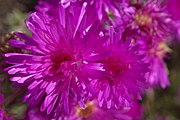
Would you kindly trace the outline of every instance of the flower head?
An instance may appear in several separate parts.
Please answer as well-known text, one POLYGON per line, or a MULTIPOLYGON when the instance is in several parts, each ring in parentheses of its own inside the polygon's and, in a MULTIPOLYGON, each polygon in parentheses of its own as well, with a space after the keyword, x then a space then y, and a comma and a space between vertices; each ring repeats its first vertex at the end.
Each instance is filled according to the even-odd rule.
POLYGON ((152 39, 154 38, 146 38, 148 39, 141 38, 144 40, 139 40, 138 43, 140 47, 139 48, 139 52, 146 54, 145 61, 149 63, 150 63, 150 72, 147 73, 146 77, 149 84, 153 87, 159 85, 163 88, 165 88, 170 85, 168 74, 168 70, 165 62, 164 59, 168 59, 169 58, 167 54, 171 52, 171 50, 166 42, 161 42, 155 41, 157 42, 152 42, 152 39))
POLYGON ((168 29, 171 25, 172 21, 171 17, 166 8, 164 7, 163 6, 161 2, 157 0, 149 0, 145 2, 143 2, 140 0, 140 2, 135 3, 134 7, 136 8, 136 11, 134 15, 133 16, 132 28, 137 28, 140 33, 143 34, 149 35, 149 34, 153 36, 155 35, 161 38, 162 37, 166 36, 166 38, 169 34, 170 30, 168 29))
POLYGON ((103 51, 99 52, 95 50, 101 48, 103 41, 106 41, 106 37, 99 36, 101 26, 97 18, 96 14, 89 11, 86 3, 82 4, 75 3, 74 5, 72 2, 71 6, 65 8, 59 3, 58 9, 58 13, 54 14, 53 19, 43 12, 35 12, 30 15, 30 17, 26 20, 26 24, 32 33, 32 37, 29 37, 21 33, 15 33, 24 41, 14 40, 10 41, 11 45, 24 49, 28 50, 30 54, 9 53, 5 54, 6 60, 7 63, 14 64, 5 70, 10 74, 15 76, 11 78, 11 81, 16 81, 18 87, 23 86, 28 86, 27 94, 23 97, 25 102, 29 98, 29 105, 34 106, 41 105, 40 110, 43 111, 47 110, 47 114, 54 114, 54 118, 58 118, 62 114, 69 114, 70 100, 75 100, 83 109, 84 105, 84 102, 88 99, 93 95, 93 90, 90 84, 90 80, 94 79, 98 76, 102 76, 101 64, 96 61, 106 56, 103 51))
POLYGON ((148 72, 148 64, 143 62, 143 56, 145 55, 138 55, 137 53, 137 49, 136 47, 132 47, 130 41, 128 40, 123 41, 121 37, 121 33, 115 33, 112 28, 110 31, 110 38, 105 45, 105 49, 111 50, 111 54, 100 62, 104 63, 103 64, 103 68, 107 75, 102 77, 96 81, 93 81, 94 88, 95 88, 98 95, 98 101, 100 106, 102 107, 102 106, 106 108, 118 108, 122 106, 132 106, 132 100, 133 98, 137 99, 141 99, 140 93, 144 93, 143 92, 142 88, 146 88, 147 87, 145 78, 145 73, 148 72))
POLYGON ((169 85, 168 72, 164 59, 167 58, 167 53, 171 51, 168 47, 168 44, 171 39, 172 30, 172 26, 174 26, 175 25, 173 20, 166 7, 161 1, 155 0, 140 1, 136 1, 136 2, 130 5, 135 8, 135 11, 131 19, 124 30, 123 37, 123 38, 127 38, 131 35, 134 44, 138 46, 139 46, 138 51, 140 53, 142 53, 146 55, 145 59, 145 62, 150 63, 150 71, 146 77, 151 86, 159 85, 164 88, 168 86, 169 85), (157 74, 161 73, 161 75, 157 74))

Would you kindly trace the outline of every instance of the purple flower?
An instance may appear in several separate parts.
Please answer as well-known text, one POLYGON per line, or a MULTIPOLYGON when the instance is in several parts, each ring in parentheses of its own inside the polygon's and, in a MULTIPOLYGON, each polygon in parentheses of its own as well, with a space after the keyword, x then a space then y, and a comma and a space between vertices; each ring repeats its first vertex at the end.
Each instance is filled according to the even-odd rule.
POLYGON ((97 80, 92 81, 92 83, 98 95, 98 100, 99 106, 104 107, 109 109, 112 108, 118 108, 122 106, 132 106, 132 100, 133 98, 141 100, 141 98, 140 94, 144 92, 143 91, 142 88, 146 88, 147 87, 145 77, 146 72, 148 72, 148 68, 149 64, 143 62, 144 55, 138 55, 137 52, 137 48, 131 46, 130 40, 122 40, 121 36, 122 32, 115 33, 112 27, 110 30, 110 39, 107 41, 105 45, 105 49, 111 51, 111 54, 100 62, 104 63, 103 64, 103 69, 105 70, 106 76, 104 76, 97 80))
POLYGON ((10 53, 5 54, 6 62, 12 64, 12 66, 6 69, 10 75, 15 75, 9 80, 17 82, 15 86, 19 87, 24 86, 29 86, 26 94, 24 97, 24 101, 29 100, 29 105, 34 106, 41 105, 40 110, 43 111, 47 110, 47 114, 54 114, 54 118, 57 119, 62 114, 69 114, 70 100, 74 100, 83 108, 85 107, 84 102, 91 97, 94 93, 92 86, 89 82, 93 79, 96 79, 103 75, 103 71, 101 69, 101 63, 97 62, 100 59, 102 59, 108 55, 103 51, 97 52, 102 46, 104 41, 106 41, 106 37, 98 34, 100 34, 101 26, 98 20, 97 15, 93 12, 92 14, 93 9, 89 10, 86 3, 81 4, 77 3, 72 4, 65 8, 59 3, 58 9, 58 13, 54 14, 53 19, 43 12, 35 12, 31 14, 29 18, 25 21, 27 26, 32 33, 32 37, 29 37, 21 33, 15 33, 18 37, 22 38, 22 41, 16 40, 11 40, 10 43, 13 46, 28 50, 30 54, 10 53))
POLYGON ((158 58, 159 57, 153 57, 155 58, 150 58, 151 62, 150 60, 151 64, 151 69, 147 76, 148 81, 152 86, 159 85, 163 88, 165 88, 170 85, 170 83, 168 73, 169 73, 166 65, 164 61, 163 60, 158 58))
MULTIPOLYGON (((124 107, 117 109, 105 109, 98 106, 97 101, 93 100, 95 101, 87 102, 86 104, 86 108, 82 108, 78 105, 76 104, 72 105, 72 108, 70 112, 70 115, 68 116, 62 117, 62 116, 58 119, 77 120, 103 120, 101 119, 108 120, 114 120, 112 119, 121 120, 140 120, 142 116, 143 111, 141 106, 137 101, 133 101, 133 106, 132 108, 128 107, 124 107)), ((49 120, 49 117, 42 112, 41 112, 37 109, 29 109, 27 112, 26 117, 25 116, 24 120, 49 120)))
POLYGON ((164 61, 165 58, 169 58, 167 57, 167 53, 171 52, 171 50, 167 45, 167 44, 162 42, 160 43, 159 43, 152 45, 150 49, 146 52, 148 52, 147 55, 147 61, 149 61, 151 65, 150 71, 147 75, 148 83, 149 81, 150 85, 155 86, 155 85, 159 85, 163 88, 165 88, 170 85, 170 83, 168 75, 168 70, 165 62, 164 61))
POLYGON ((135 4, 136 10, 136 14, 135 12, 134 19, 132 24, 132 28, 136 28, 140 30, 137 30, 142 33, 140 34, 144 34, 154 36, 154 35, 159 37, 161 42, 162 40, 162 39, 169 36, 170 30, 171 29, 169 29, 172 24, 172 20, 170 16, 170 15, 165 7, 166 6, 163 6, 161 2, 157 0, 149 0, 144 3, 141 2, 136 5, 135 4))
POLYGON ((140 120, 142 115, 142 109, 138 102, 133 102, 133 106, 132 108, 128 107, 124 107, 117 109, 106 109, 99 107, 96 101, 92 101, 87 103, 86 104, 87 107, 84 109, 81 108, 77 106, 75 106, 69 117, 66 119, 71 120, 103 120, 122 120, 140 120))
POLYGON ((153 41, 151 40, 155 38, 150 37, 144 38, 138 40, 136 43, 137 44, 141 47, 139 47, 139 52, 142 53, 146 54, 146 56, 144 60, 149 63, 150 63, 150 70, 146 75, 147 80, 149 84, 153 87, 159 85, 163 88, 165 88, 170 85, 168 74, 168 70, 164 61, 164 59, 168 59, 169 58, 167 54, 171 52, 171 50, 166 42, 153 41))
POLYGON ((175 25, 173 20, 166 7, 163 3, 157 0, 150 0, 144 1, 140 0, 130 5, 135 8, 135 11, 133 15, 132 13, 132 17, 125 26, 125 29, 122 29, 123 33, 122 37, 125 39, 131 37, 135 45, 139 46, 140 47, 136 50, 140 53, 142 53, 146 55, 145 60, 145 62, 150 63, 150 72, 146 74, 146 77, 151 86, 159 85, 163 88, 167 87, 169 85, 168 72, 164 59, 168 57, 166 54, 170 51, 167 44, 169 43, 172 38, 172 26, 174 26, 175 25))

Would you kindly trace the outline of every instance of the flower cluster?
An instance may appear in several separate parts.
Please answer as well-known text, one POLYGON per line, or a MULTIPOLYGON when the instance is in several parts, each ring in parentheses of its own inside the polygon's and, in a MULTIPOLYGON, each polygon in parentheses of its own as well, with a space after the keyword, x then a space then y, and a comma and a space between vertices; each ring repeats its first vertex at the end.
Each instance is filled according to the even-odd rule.
POLYGON ((13 33, 21 40, 12 39, 9 41, 10 45, 26 51, 26 53, 8 53, 4 54, 5 58, 5 62, 12 65, 4 70, 13 77, 9 79, 14 82, 16 87, 26 88, 28 92, 24 95, 23 102, 28 101, 29 110, 25 119, 53 119, 57 120, 61 119, 74 120, 111 120, 115 119, 120 120, 133 120, 140 119, 142 109, 137 101, 142 99, 141 94, 143 94, 145 89, 149 87, 154 87, 159 85, 163 88, 169 87, 168 71, 164 59, 168 58, 167 53, 172 52, 168 45, 173 39, 172 31, 178 30, 175 24, 176 20, 172 17, 165 4, 157 0, 149 0, 145 1, 141 0, 134 1, 126 0, 51 0, 47 1, 39 1, 39 5, 36 8, 36 12, 32 12, 25 21, 28 28, 32 33, 31 37, 19 32, 13 33))

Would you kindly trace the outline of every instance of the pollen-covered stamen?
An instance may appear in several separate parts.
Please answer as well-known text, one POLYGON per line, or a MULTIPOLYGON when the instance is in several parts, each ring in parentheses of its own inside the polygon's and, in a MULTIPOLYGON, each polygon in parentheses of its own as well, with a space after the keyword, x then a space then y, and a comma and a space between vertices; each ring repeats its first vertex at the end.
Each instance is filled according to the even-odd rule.
POLYGON ((137 24, 141 26, 145 26, 151 23, 152 22, 152 18, 146 13, 138 12, 135 16, 134 18, 137 24))
POLYGON ((156 54, 159 58, 163 59, 166 54, 166 53, 170 53, 172 51, 168 46, 166 43, 163 42, 159 44, 157 48, 157 53, 156 54))
POLYGON ((69 61, 72 61, 73 59, 70 54, 68 54, 62 51, 63 52, 58 52, 60 51, 56 52, 51 55, 51 59, 52 63, 51 70, 52 72, 56 72, 60 67, 62 63, 69 61))
POLYGON ((94 111, 95 113, 96 108, 97 109, 94 102, 89 102, 85 105, 88 106, 84 109, 80 108, 82 107, 77 107, 76 111, 78 116, 83 117, 81 118, 86 118, 90 116, 94 111))
POLYGON ((149 52, 150 54, 155 55, 161 59, 163 59, 165 57, 166 53, 170 53, 172 51, 168 46, 166 43, 162 42, 160 43, 158 43, 160 44, 156 46, 158 47, 150 49, 149 52))

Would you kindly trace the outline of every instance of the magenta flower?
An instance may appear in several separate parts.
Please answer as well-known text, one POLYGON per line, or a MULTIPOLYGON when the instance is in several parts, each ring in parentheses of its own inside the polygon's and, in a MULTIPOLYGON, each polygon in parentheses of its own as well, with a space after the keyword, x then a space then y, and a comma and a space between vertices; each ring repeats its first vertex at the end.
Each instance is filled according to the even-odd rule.
POLYGON ((159 85, 163 88, 165 88, 170 85, 169 77, 168 75, 169 73, 166 65, 164 61, 163 60, 158 58, 159 57, 153 57, 155 58, 150 58, 151 65, 151 69, 147 76, 148 81, 150 85, 155 86, 155 85, 159 85))
POLYGON ((52 19, 46 14, 42 12, 41 13, 37 12, 32 13, 26 21, 26 25, 32 33, 32 37, 29 37, 21 33, 16 33, 16 35, 23 39, 22 41, 16 40, 10 40, 11 45, 27 50, 30 54, 10 53, 5 54, 7 64, 8 63, 13 64, 12 66, 6 69, 8 73, 15 76, 11 78, 11 81, 15 81, 17 87, 28 86, 27 94, 24 97, 24 101, 29 100, 29 104, 31 107, 40 105, 40 111, 47 111, 47 114, 54 114, 54 118, 57 119, 62 114, 69 114, 70 100, 74 100, 83 108, 85 107, 84 102, 90 97, 94 94, 93 89, 90 83, 91 79, 96 79, 104 75, 101 69, 101 63, 97 62, 100 59, 102 59, 107 56, 107 53, 103 51, 97 53, 97 49, 101 49, 103 41, 106 41, 106 37, 100 36, 100 26, 96 13, 89 11, 86 3, 82 4, 71 4, 71 6, 64 8, 59 3, 58 13, 52 19))
POLYGON ((151 40, 155 38, 149 37, 145 38, 143 38, 139 39, 136 43, 137 44, 141 47, 139 47, 139 52, 142 53, 146 54, 146 56, 144 60, 149 63, 150 63, 150 70, 146 75, 147 80, 150 85, 151 86, 153 87, 159 85, 163 88, 165 88, 170 85, 170 83, 168 75, 168 70, 165 63, 164 59, 169 59, 168 55, 166 54, 171 52, 171 50, 166 42, 153 41, 151 40))
MULTIPOLYGON (((153 36, 157 36, 153 38, 156 38, 155 41, 162 41, 170 36, 171 30, 172 29, 170 29, 173 23, 173 21, 171 18, 171 16, 166 8, 161 1, 157 0, 149 0, 145 1, 143 0, 139 0, 133 4, 131 6, 135 8, 135 11, 133 15, 132 13, 132 18, 130 22, 127 26, 128 27, 127 31, 132 31, 133 29, 133 35, 148 36, 148 35, 153 36)), ((131 32, 129 32, 130 34, 131 36, 131 32)))
MULTIPOLYGON (((124 107, 117 109, 105 109, 98 106, 97 101, 93 100, 95 101, 87 102, 86 104, 86 108, 84 109, 82 109, 79 105, 75 104, 73 105, 69 116, 62 117, 62 116, 58 119, 73 120, 103 120, 101 119, 108 120, 115 120, 113 119, 120 120, 140 120, 143 112, 142 107, 137 101, 133 101, 133 106, 132 108, 128 107, 124 107)), ((28 110, 25 118, 23 119, 26 120, 49 120, 49 117, 43 113, 41 112, 37 109, 32 109, 28 110)))
POLYGON ((153 45, 149 46, 149 48, 147 52, 148 52, 147 55, 147 61, 149 61, 151 65, 151 67, 150 71, 147 76, 148 81, 152 86, 159 85, 163 88, 165 88, 170 85, 170 83, 168 75, 168 69, 165 62, 164 63, 164 59, 167 59, 168 58, 167 53, 170 53, 171 51, 171 50, 167 45, 165 42, 162 42, 158 43, 154 43, 153 45))
POLYGON ((132 108, 128 107, 124 107, 117 109, 106 109, 99 107, 96 101, 93 101, 86 103, 87 108, 83 109, 77 106, 75 106, 69 117, 66 119, 71 120, 103 120, 101 119, 106 120, 140 120, 142 115, 142 109, 139 103, 135 102, 133 102, 133 106, 132 108))
POLYGON ((148 72, 148 68, 149 64, 143 62, 144 55, 138 55, 137 52, 138 49, 135 47, 131 47, 131 43, 127 40, 123 41, 121 37, 121 32, 116 33, 112 30, 113 28, 110 31, 110 38, 107 42, 104 48, 110 51, 111 51, 111 55, 110 55, 101 61, 103 64, 103 68, 105 71, 107 75, 102 77, 96 81, 97 80, 91 81, 94 86, 98 95, 98 100, 99 106, 107 108, 118 108, 122 106, 132 106, 132 99, 137 99, 141 100, 141 96, 139 95, 143 93, 143 92, 142 88, 146 88, 147 87, 145 78, 145 73, 148 72))
POLYGON ((163 88, 169 86, 168 71, 166 65, 164 61, 164 58, 168 58, 166 54, 171 51, 168 48, 167 43, 171 40, 172 30, 171 28, 175 25, 173 20, 166 7, 161 1, 155 0, 150 0, 144 1, 140 0, 131 5, 133 8, 134 6, 135 12, 132 16, 131 20, 125 25, 126 29, 123 29, 123 35, 122 35, 124 39, 128 38, 131 36, 132 40, 135 44, 136 45, 141 47, 139 49, 138 47, 138 52, 146 55, 145 62, 150 63, 150 71, 151 72, 147 73, 146 77, 148 81, 151 86, 159 85, 163 88))

